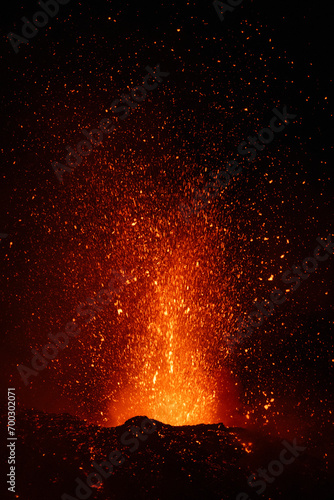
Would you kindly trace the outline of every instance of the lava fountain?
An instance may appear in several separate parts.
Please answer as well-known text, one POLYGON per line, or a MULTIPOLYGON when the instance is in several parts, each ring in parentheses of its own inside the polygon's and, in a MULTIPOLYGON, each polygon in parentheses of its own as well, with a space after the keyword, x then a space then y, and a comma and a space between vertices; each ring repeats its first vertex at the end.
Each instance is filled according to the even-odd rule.
MULTIPOLYGON (((124 162, 122 174, 111 182, 109 178, 95 178, 94 191, 90 196, 85 191, 85 202, 90 212, 81 211, 77 227, 85 226, 87 217, 98 230, 92 245, 88 246, 79 263, 89 277, 84 280, 86 297, 95 297, 98 291, 107 286, 112 270, 122 270, 129 278, 125 286, 82 332, 77 344, 73 344, 60 360, 61 368, 53 374, 58 381, 60 371, 66 375, 69 366, 76 366, 72 377, 66 379, 60 390, 64 396, 71 393, 70 411, 92 422, 107 426, 122 425, 124 421, 137 415, 144 415, 171 425, 226 423, 238 406, 235 383, 226 362, 226 337, 232 335, 240 307, 240 287, 238 282, 244 263, 240 240, 235 241, 234 233, 239 224, 233 214, 233 204, 224 203, 224 210, 213 206, 186 225, 179 212, 180 197, 179 190, 173 181, 163 182, 144 175, 139 180, 139 174, 131 181, 132 166, 124 162), (95 208, 96 191, 103 206, 99 213, 95 208), (121 190, 123 181, 128 189, 121 190)), ((68 257, 69 265, 78 258, 74 253, 68 257)), ((76 300, 81 303, 86 298, 82 293, 76 300)), ((136 160, 137 171, 141 164, 136 160)), ((143 160, 142 171, 146 168, 143 160)))
POLYGON ((215 397, 214 382, 205 371, 199 344, 187 335, 187 317, 190 313, 190 308, 186 308, 184 300, 179 298, 177 289, 164 289, 156 280, 156 311, 150 322, 146 327, 144 338, 137 346, 139 350, 138 355, 134 361, 131 387, 126 389, 122 395, 126 401, 125 408, 121 402, 116 412, 119 416, 118 423, 124 422, 125 417, 129 418, 135 414, 144 414, 156 419, 173 425, 190 424, 201 422, 211 422, 214 417, 217 403, 215 397))
MULTIPOLYGON (((109 397, 108 425, 119 425, 135 415, 145 415, 171 425, 191 425, 221 421, 221 402, 219 398, 221 380, 219 380, 219 350, 224 347, 223 338, 228 331, 229 320, 232 313, 231 294, 223 293, 228 287, 226 281, 226 272, 222 283, 222 266, 212 262, 206 251, 208 247, 202 242, 190 250, 182 247, 177 248, 167 245, 167 259, 155 262, 153 268, 145 272, 150 282, 149 288, 137 303, 137 307, 128 327, 133 332, 127 338, 127 343, 124 350, 125 362, 124 368, 127 372, 127 381, 119 383, 119 388, 109 397)), ((214 241, 210 241, 210 245, 214 245, 214 241)))

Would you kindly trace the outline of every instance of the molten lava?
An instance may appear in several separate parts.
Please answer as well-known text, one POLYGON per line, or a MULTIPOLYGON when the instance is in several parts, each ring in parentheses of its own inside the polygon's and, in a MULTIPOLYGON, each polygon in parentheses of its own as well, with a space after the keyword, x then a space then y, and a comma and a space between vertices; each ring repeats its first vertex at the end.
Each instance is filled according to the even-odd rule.
MULTIPOLYGON (((179 251, 171 251, 167 263, 160 263, 153 268, 155 277, 151 281, 151 288, 142 299, 137 314, 131 321, 132 334, 127 337, 127 344, 125 348, 125 368, 128 372, 127 384, 119 384, 119 389, 110 396, 109 412, 107 425, 119 425, 135 415, 146 415, 151 418, 173 425, 189 425, 219 422, 219 381, 217 375, 217 349, 223 345, 223 337, 218 320, 222 314, 215 305, 214 300, 215 293, 219 293, 219 282, 214 280, 203 255, 196 259, 193 252, 185 258, 186 253, 179 251)), ((220 276, 217 268, 215 276, 220 276)), ((228 305, 227 297, 223 304, 228 305)))

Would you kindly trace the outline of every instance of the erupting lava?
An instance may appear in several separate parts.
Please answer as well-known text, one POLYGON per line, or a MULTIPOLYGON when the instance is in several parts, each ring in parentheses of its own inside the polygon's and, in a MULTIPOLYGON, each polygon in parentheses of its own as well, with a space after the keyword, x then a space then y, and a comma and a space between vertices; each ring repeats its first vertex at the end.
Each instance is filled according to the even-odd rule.
POLYGON ((218 414, 217 343, 223 342, 218 327, 219 314, 212 300, 216 283, 204 261, 181 257, 179 252, 173 251, 169 264, 173 263, 169 269, 155 271, 156 278, 152 279, 151 293, 147 293, 141 304, 140 313, 142 323, 140 329, 137 318, 135 329, 126 344, 126 368, 128 372, 127 384, 120 388, 118 392, 114 391, 110 399, 108 425, 119 425, 135 415, 144 415, 171 425, 189 425, 218 422, 219 418, 218 414), (204 299, 204 288, 207 294, 204 299))
MULTIPOLYGON (((180 198, 179 187, 173 189, 173 181, 165 183, 147 175, 138 175, 147 169, 147 162, 137 160, 136 175, 132 180, 132 163, 124 162, 121 179, 114 171, 112 179, 95 177, 94 193, 85 195, 85 208, 78 216, 78 228, 84 226, 88 217, 99 229, 92 244, 84 244, 83 256, 78 257, 74 248, 64 253, 66 269, 72 269, 74 260, 79 273, 75 286, 79 293, 73 299, 69 314, 81 303, 93 304, 91 298, 98 302, 98 292, 108 285, 114 269, 125 274, 128 280, 108 305, 98 307, 94 318, 89 324, 79 321, 81 333, 57 359, 50 377, 59 387, 60 393, 69 400, 66 408, 79 417, 104 426, 116 426, 137 415, 144 415, 171 425, 193 425, 231 422, 231 417, 240 419, 234 377, 226 363, 226 338, 234 333, 236 316, 242 299, 238 282, 245 263, 246 250, 240 244, 245 238, 239 228, 239 218, 233 214, 234 206, 226 202, 222 212, 216 204, 186 225, 179 211, 180 198), (100 191, 105 216, 94 209, 96 190, 100 191), (242 235, 235 239, 235 227, 242 235), (122 182, 127 182, 127 190, 122 190, 122 182), (78 289, 82 274, 83 286, 78 289)), ((166 180, 164 171, 159 174, 166 180)))
MULTIPOLYGON (((122 393, 122 399, 119 404, 113 405, 117 420, 117 426, 136 414, 144 414, 150 417, 172 425, 193 424, 201 422, 212 422, 216 412, 217 403, 215 399, 214 381, 205 368, 204 359, 200 349, 199 340, 189 337, 189 317, 191 310, 181 297, 174 279, 168 287, 160 285, 158 281, 154 282, 156 290, 155 304, 150 315, 150 321, 146 326, 146 331, 136 346, 135 358, 133 362, 130 385, 122 393)), ((134 352, 128 344, 127 348, 134 352)))

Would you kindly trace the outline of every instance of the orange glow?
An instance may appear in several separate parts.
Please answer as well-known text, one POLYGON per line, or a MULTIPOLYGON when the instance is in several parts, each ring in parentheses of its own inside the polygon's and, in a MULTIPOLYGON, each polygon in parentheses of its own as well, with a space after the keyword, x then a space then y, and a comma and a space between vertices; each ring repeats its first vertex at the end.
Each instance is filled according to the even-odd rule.
POLYGON ((223 346, 223 336, 218 326, 219 311, 214 315, 214 304, 208 300, 209 293, 204 301, 202 289, 216 286, 210 274, 196 258, 191 263, 182 258, 174 256, 172 270, 159 274, 152 282, 154 291, 144 297, 141 311, 140 326, 136 326, 129 339, 126 348, 126 368, 128 372, 128 383, 110 397, 109 413, 107 417, 107 425, 119 425, 135 415, 144 415, 171 425, 194 425, 202 423, 208 424, 221 421, 218 414, 219 407, 218 394, 219 383, 217 375, 218 366, 217 357, 210 359, 210 348, 217 352, 217 346, 223 346))

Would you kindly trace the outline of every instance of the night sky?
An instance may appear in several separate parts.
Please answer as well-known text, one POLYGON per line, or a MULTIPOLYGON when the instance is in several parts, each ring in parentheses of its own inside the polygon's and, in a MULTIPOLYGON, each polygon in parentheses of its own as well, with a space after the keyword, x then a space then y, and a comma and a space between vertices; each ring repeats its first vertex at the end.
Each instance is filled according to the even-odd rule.
POLYGON ((0 233, 9 235, 0 242, 2 265, 1 361, 5 371, 1 387, 16 387, 18 406, 52 412, 67 412, 98 424, 113 425, 140 413, 172 423, 187 423, 183 416, 192 411, 191 421, 257 427, 281 436, 319 435, 332 423, 333 357, 332 349, 334 256, 330 256, 257 330, 229 353, 225 338, 235 335, 237 318, 254 310, 253 301, 267 299, 274 288, 280 286, 282 273, 312 255, 319 237, 325 238, 333 232, 332 100, 330 3, 245 1, 221 21, 211 2, 124 2, 110 1, 78 2, 71 0, 31 40, 14 51, 6 35, 11 32, 21 35, 22 15, 30 19, 38 9, 37 1, 7 3, 2 17, 1 82, 3 89, 0 233), (25 387, 16 365, 30 366, 32 348, 41 351, 50 333, 57 334, 76 314, 77 305, 96 295, 111 279, 113 269, 132 277, 121 292, 88 325, 79 322, 81 333, 25 387), (187 224, 180 214, 179 203, 191 204, 195 188, 201 190, 210 179, 209 172, 219 170, 228 160, 238 160, 243 171, 187 224), (103 118, 109 118, 116 127, 72 172, 65 172, 60 184, 52 167, 53 162, 65 163, 66 149, 85 139, 81 129, 96 129, 103 118), (237 153, 239 144, 269 125, 274 110, 285 108, 297 117, 251 162, 237 153), (123 121, 111 111, 112 102, 141 84, 148 70, 157 66, 169 73, 123 121), (174 361, 173 378, 168 379, 172 356, 174 361), (151 392, 155 373, 158 395, 151 392), (179 413, 182 400, 188 407, 179 413))

